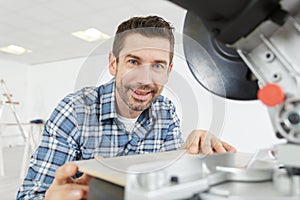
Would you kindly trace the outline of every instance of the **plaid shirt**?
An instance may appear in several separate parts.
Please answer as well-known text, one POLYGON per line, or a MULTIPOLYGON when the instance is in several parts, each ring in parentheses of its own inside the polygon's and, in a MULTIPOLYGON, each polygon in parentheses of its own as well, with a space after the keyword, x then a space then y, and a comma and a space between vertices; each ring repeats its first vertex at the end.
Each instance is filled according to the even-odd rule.
POLYGON ((33 155, 30 161, 28 173, 17 194, 17 199, 36 199, 43 198, 46 190, 48 189, 54 178, 56 169, 60 166, 67 162, 85 159, 91 159, 98 155, 105 157, 109 157, 157 152, 175 150, 181 147, 183 141, 181 137, 180 126, 180 122, 175 112, 175 107, 172 102, 163 96, 159 96, 138 118, 131 132, 127 132, 124 125, 118 120, 116 111, 114 90, 115 92, 115 80, 113 79, 106 84, 99 87, 88 87, 68 96, 61 101, 54 111, 45 125, 43 133, 43 137, 40 145, 33 155))

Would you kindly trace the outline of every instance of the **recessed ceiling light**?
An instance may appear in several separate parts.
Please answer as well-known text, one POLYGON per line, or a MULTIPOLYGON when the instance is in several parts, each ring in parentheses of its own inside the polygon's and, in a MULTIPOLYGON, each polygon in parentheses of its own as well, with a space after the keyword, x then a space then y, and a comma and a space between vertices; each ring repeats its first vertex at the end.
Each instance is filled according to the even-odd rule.
POLYGON ((8 45, 10 46, 0 48, 0 51, 7 53, 13 54, 16 55, 21 55, 25 53, 28 53, 33 52, 31 50, 24 48, 20 46, 14 45, 8 45))
POLYGON ((73 36, 77 37, 86 41, 93 42, 91 41, 102 40, 110 38, 110 36, 94 28, 89 28, 89 29, 82 31, 80 31, 72 33, 73 36))

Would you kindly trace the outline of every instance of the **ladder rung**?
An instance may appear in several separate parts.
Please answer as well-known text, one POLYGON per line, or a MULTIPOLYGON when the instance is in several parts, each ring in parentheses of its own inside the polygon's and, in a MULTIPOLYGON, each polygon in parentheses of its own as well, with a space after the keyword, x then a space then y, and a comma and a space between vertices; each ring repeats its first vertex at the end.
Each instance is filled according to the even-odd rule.
POLYGON ((5 93, 2 95, 4 96, 8 97, 6 96, 12 97, 14 95, 5 93))
POLYGON ((0 101, 0 105, 8 104, 12 104, 19 105, 20 103, 16 101, 10 102, 12 101, 0 101))

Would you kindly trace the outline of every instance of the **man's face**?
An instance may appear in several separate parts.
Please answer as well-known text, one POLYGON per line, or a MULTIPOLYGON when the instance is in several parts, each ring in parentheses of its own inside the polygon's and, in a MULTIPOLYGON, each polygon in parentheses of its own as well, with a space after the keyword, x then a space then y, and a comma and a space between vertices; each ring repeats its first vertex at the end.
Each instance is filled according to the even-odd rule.
POLYGON ((117 106, 120 112, 124 114, 124 108, 126 113, 139 113, 148 108, 153 101, 160 95, 163 89, 163 85, 167 82, 172 66, 170 63, 170 44, 168 40, 160 37, 149 38, 138 34, 132 34, 127 36, 124 42, 123 48, 120 52, 118 62, 116 62, 116 58, 112 55, 110 55, 110 73, 115 76, 116 82, 116 96, 117 106))

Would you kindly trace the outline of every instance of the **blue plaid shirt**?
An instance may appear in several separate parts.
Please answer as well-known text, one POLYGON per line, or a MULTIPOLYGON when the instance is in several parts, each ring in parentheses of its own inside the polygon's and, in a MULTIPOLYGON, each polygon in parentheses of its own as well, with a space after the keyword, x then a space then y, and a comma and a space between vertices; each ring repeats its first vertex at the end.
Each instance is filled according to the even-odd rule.
POLYGON ((180 130, 180 122, 175 112, 175 107, 172 102, 163 96, 159 96, 138 118, 131 132, 127 132, 124 125, 118 120, 116 111, 115 100, 115 80, 113 79, 106 84, 99 87, 88 87, 68 96, 61 101, 54 111, 45 125, 43 133, 43 137, 40 145, 31 158, 27 175, 17 194, 17 199, 36 199, 43 198, 46 190, 48 189, 54 178, 56 169, 60 166, 67 162, 85 159, 91 159, 98 155, 105 157, 109 157, 177 150, 183 143, 180 130))

